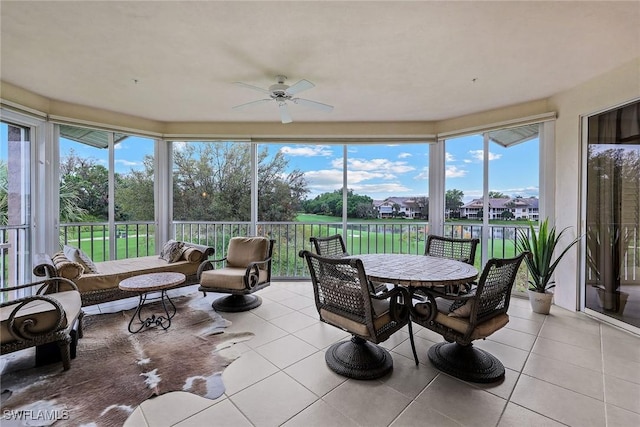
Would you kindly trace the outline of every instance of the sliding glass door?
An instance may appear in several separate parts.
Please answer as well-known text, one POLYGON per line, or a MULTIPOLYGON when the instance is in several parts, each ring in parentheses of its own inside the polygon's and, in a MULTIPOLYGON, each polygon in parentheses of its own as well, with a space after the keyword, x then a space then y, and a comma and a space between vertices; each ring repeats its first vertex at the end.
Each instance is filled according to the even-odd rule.
POLYGON ((585 308, 592 310, 630 325, 640 328, 640 101, 626 106, 586 118, 587 143, 586 176, 586 245, 584 281, 585 308))

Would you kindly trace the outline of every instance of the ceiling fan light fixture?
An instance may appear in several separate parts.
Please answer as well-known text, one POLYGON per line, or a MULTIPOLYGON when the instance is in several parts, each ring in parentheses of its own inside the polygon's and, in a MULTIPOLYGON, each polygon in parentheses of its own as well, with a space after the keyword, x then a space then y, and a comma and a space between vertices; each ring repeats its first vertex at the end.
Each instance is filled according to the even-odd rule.
POLYGON ((269 86, 268 90, 255 86, 241 82, 235 82, 236 85, 258 91, 269 95, 271 99, 264 99, 253 101, 243 104, 234 106, 233 109, 241 109, 245 107, 259 104, 270 101, 276 101, 278 106, 282 123, 289 123, 293 121, 288 110, 287 101, 291 101, 295 104, 303 105, 323 111, 328 112, 333 111, 333 106, 301 98, 293 98, 294 94, 316 87, 313 83, 305 79, 303 79, 291 86, 284 83, 288 77, 281 75, 277 75, 276 78, 277 83, 269 86))

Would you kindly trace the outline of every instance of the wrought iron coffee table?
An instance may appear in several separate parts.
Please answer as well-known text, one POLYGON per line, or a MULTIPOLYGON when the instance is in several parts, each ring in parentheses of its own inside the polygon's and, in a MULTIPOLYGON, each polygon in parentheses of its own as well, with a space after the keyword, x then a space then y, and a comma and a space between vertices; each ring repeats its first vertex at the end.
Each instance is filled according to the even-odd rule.
POLYGON ((177 310, 166 291, 182 283, 186 280, 186 276, 182 273, 170 272, 163 272, 161 273, 150 273, 128 278, 120 282, 119 287, 121 290, 139 293, 139 302, 136 310, 132 316, 128 326, 129 332, 136 333, 147 327, 154 326, 158 326, 165 330, 171 326, 171 320, 175 315, 177 310), (146 302, 160 299, 165 313, 158 316, 153 314, 145 319, 142 319, 141 311, 146 302), (149 294, 158 291, 162 294, 158 297, 149 298, 149 294), (136 316, 140 324, 137 329, 133 329, 133 323, 136 316), (169 305, 172 309, 170 314, 169 305))

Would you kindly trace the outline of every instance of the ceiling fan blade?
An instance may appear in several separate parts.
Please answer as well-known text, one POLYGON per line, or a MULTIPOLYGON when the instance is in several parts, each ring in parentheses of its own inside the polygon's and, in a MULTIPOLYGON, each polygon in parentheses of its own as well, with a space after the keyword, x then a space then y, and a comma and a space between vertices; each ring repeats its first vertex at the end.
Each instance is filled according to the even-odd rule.
POLYGON ((286 103, 282 102, 280 103, 279 104, 279 108, 281 120, 282 123, 290 123, 293 121, 289 113, 288 108, 286 103))
POLYGON ((306 99, 300 98, 295 98, 291 100, 296 104, 306 106, 327 112, 331 112, 332 111, 334 107, 330 105, 306 99))
POLYGON ((234 109, 243 109, 247 107, 253 106, 267 102, 273 101, 274 100, 270 98, 268 99, 262 99, 242 104, 232 107, 234 109))
POLYGON ((294 95, 305 90, 311 89, 311 88, 315 87, 315 85, 309 81, 304 79, 302 79, 296 83, 285 90, 285 92, 289 95, 294 95))
POLYGON ((270 94, 269 90, 265 89, 252 85, 241 82, 234 82, 235 85, 251 89, 270 95, 270 94))

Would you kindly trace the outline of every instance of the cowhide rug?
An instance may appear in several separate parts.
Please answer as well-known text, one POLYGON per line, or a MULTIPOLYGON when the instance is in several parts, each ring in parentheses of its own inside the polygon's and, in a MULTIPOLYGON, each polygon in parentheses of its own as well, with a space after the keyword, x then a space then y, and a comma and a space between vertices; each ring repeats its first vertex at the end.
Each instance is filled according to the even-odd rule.
POLYGON ((72 360, 70 371, 62 371, 61 362, 34 368, 34 353, 7 355, 8 359, 1 377, 2 399, 0 423, 4 426, 15 425, 49 425, 55 421, 45 422, 53 414, 59 417, 54 426, 121 426, 134 409, 147 398, 173 391, 186 391, 211 399, 219 397, 224 391, 221 376, 223 369, 234 360, 219 350, 252 337, 250 333, 224 333, 224 328, 230 324, 214 311, 202 295, 194 295, 172 298, 178 310, 169 329, 149 328, 133 335, 126 328, 134 310, 110 314, 84 316, 84 337, 78 341, 76 358, 72 360), (9 420, 19 411, 31 418, 28 423, 9 420), (26 369, 20 369, 26 362, 32 365, 26 369), (39 424, 32 418, 42 418, 39 424))

